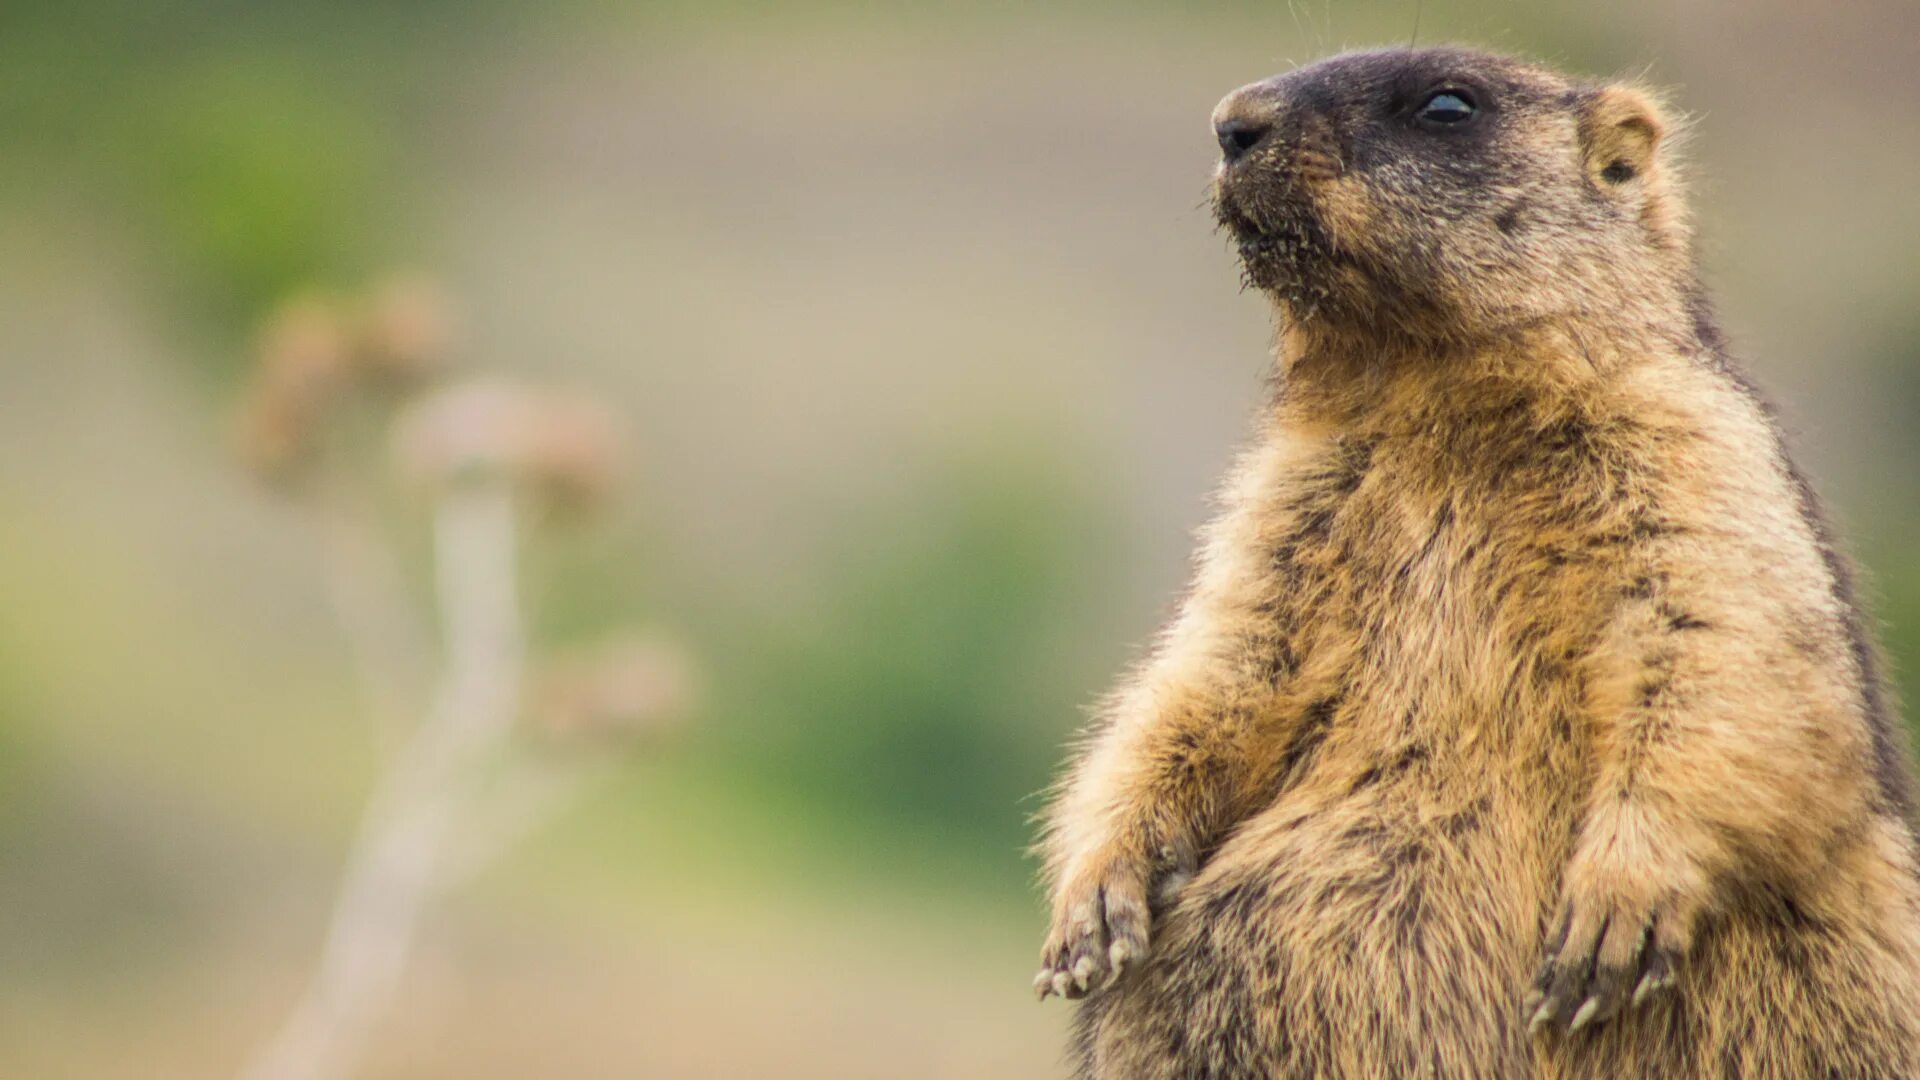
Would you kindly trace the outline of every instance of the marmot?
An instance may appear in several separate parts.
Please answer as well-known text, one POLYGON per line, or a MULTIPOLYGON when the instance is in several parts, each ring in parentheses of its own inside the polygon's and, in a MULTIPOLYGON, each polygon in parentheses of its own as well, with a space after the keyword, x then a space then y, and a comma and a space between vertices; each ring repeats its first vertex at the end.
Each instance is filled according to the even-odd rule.
POLYGON ((1730 360, 1698 281, 1663 108, 1645 89, 1580 82, 1517 60, 1445 47, 1345 54, 1233 92, 1217 109, 1216 213, 1278 315, 1276 389, 1202 544, 1191 592, 1147 660, 1108 701, 1046 812, 1042 850, 1054 908, 1037 990, 1079 997, 1077 1070, 1098 1078, 1900 1078, 1920 1076, 1920 895, 1908 760, 1842 560, 1764 402, 1730 360))

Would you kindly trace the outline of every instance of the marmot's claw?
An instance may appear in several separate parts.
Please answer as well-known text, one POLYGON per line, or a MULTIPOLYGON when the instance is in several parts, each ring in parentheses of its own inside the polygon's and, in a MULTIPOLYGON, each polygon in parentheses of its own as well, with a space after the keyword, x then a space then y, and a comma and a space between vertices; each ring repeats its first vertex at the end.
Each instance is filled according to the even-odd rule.
POLYGON ((1674 972, 1676 961, 1674 954, 1665 950, 1655 950, 1645 966, 1645 971, 1633 992, 1630 1004, 1637 1007, 1655 994, 1670 989, 1676 981, 1674 972))
POLYGON ((1523 1008, 1531 1034, 1550 1029, 1563 1029, 1570 1034, 1608 1022, 1626 1008, 1642 1005, 1654 994, 1672 988, 1682 951, 1678 941, 1655 915, 1637 916, 1623 909, 1598 917, 1570 905, 1523 1008))
POLYGON ((1042 955, 1042 967, 1033 984, 1042 1001, 1052 993, 1070 999, 1080 998, 1119 978, 1129 964, 1146 955, 1149 916, 1145 875, 1114 863, 1099 871, 1078 876, 1064 884, 1057 901, 1054 926, 1042 955))

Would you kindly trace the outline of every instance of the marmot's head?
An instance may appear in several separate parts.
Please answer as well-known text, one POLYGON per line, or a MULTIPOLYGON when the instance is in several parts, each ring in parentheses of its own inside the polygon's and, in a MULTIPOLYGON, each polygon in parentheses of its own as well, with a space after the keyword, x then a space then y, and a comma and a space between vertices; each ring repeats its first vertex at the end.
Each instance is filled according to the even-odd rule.
POLYGON ((1250 283, 1273 294, 1290 315, 1411 337, 1468 336, 1588 312, 1672 311, 1690 264, 1686 228, 1661 143, 1670 125, 1650 95, 1626 86, 1582 84, 1519 61, 1456 48, 1353 52, 1235 90, 1216 108, 1213 119, 1223 154, 1214 182, 1218 218, 1236 239, 1250 283))

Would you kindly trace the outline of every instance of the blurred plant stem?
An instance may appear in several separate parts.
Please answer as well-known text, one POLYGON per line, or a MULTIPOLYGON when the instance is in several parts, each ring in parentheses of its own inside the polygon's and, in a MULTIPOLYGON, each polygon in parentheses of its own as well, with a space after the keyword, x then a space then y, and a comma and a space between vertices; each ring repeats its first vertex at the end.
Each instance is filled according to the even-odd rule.
POLYGON ((371 1029, 392 1002, 424 912, 441 885, 448 856, 489 764, 504 748, 519 709, 525 649, 516 589, 516 525, 513 492, 504 478, 489 475, 443 489, 436 505, 434 546, 437 598, 445 645, 445 668, 428 715, 394 760, 373 797, 346 872, 317 973, 281 1030, 241 1072, 245 1080, 319 1080, 347 1075, 360 1058, 371 1029))
POLYGON ((327 597, 365 689, 368 709, 375 717, 382 756, 398 747, 418 709, 429 651, 425 630, 406 598, 403 574, 390 547, 369 527, 367 514, 342 483, 323 483, 308 506, 316 536, 320 537, 327 597))

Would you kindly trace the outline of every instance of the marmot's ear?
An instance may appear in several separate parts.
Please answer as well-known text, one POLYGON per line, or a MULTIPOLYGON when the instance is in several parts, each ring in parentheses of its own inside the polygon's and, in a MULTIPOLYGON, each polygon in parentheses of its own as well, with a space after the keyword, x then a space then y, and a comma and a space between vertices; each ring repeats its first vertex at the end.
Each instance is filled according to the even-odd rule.
POLYGON ((1588 97, 1581 115, 1580 133, 1587 174, 1592 181, 1603 188, 1620 188, 1655 172, 1659 163, 1658 149, 1669 125, 1657 101, 1647 92, 1630 86, 1610 85, 1594 90, 1588 97))

